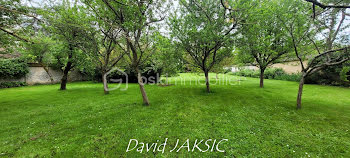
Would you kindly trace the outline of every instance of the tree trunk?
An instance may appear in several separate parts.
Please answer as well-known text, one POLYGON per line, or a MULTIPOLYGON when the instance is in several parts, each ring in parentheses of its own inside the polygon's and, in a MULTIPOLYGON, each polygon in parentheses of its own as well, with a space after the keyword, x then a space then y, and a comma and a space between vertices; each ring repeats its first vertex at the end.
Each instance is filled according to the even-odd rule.
POLYGON ((208 71, 205 71, 205 75, 206 87, 207 93, 210 93, 209 78, 209 76, 208 71))
POLYGON ((61 80, 61 85, 60 90, 66 90, 66 86, 68 79, 68 74, 72 67, 72 63, 73 64, 71 61, 73 56, 73 48, 72 46, 68 47, 70 48, 70 52, 68 56, 68 61, 66 66, 63 72, 63 76, 61 80))
POLYGON ((105 76, 105 73, 103 73, 102 78, 103 86, 104 90, 104 94, 109 94, 108 87, 107 79, 103 76, 105 76))
POLYGON ((72 64, 71 62, 68 62, 66 67, 63 72, 63 76, 61 80, 61 85, 60 90, 66 90, 66 86, 68 79, 68 74, 71 68, 72 64))
POLYGON ((61 80, 60 90, 66 90, 66 86, 68 78, 68 73, 65 73, 65 70, 63 76, 61 80))
POLYGON ((142 96, 144 105, 148 106, 149 105, 150 105, 146 92, 144 86, 142 79, 141 74, 138 68, 136 68, 136 71, 138 75, 137 78, 138 78, 138 82, 142 96))
POLYGON ((217 72, 216 75, 216 79, 219 79, 218 74, 217 72))
POLYGON ((264 73, 265 69, 260 69, 260 88, 263 88, 264 86, 264 73))
POLYGON ((301 105, 302 95, 305 78, 304 75, 303 75, 300 81, 299 86, 298 94, 297 99, 297 109, 301 109, 301 105))

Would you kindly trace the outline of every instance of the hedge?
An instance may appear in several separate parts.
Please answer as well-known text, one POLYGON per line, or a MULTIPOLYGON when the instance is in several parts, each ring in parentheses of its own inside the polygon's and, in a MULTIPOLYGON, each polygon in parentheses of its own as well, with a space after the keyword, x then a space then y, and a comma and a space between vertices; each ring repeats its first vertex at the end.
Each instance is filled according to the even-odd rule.
POLYGON ((13 78, 20 78, 25 76, 29 71, 27 63, 24 59, 0 59, 0 78, 6 79, 13 78))
POLYGON ((0 82, 0 88, 6 88, 17 87, 26 86, 28 85, 24 82, 0 82))
MULTIPOLYGON (((279 68, 267 68, 264 73, 264 78, 267 79, 285 80, 288 81, 300 81, 301 76, 299 73, 293 74, 287 74, 283 69, 279 68)), ((260 71, 258 70, 246 69, 242 69, 242 70, 232 73, 233 75, 249 77, 258 78, 260 77, 260 71)))

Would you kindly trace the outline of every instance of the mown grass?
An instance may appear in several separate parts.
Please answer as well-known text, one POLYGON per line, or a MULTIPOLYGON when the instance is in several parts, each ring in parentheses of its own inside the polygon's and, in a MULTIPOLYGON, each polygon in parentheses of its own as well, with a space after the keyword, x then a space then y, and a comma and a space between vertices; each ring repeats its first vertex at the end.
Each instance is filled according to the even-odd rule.
MULTIPOLYGON (((350 89, 336 87, 313 85, 306 85, 303 98, 303 109, 297 111, 295 108, 298 83, 294 82, 271 80, 265 80, 265 88, 259 89, 258 79, 248 78, 237 81, 238 77, 220 75, 219 79, 226 77, 234 79, 234 85, 212 85, 210 94, 205 93, 205 85, 190 84, 188 80, 180 84, 180 78, 201 78, 202 84, 204 77, 191 74, 182 74, 178 77, 171 78, 171 83, 176 85, 168 86, 146 85, 146 89, 152 106, 143 107, 138 85, 130 83, 127 91, 113 91, 108 95, 103 95, 102 84, 89 82, 69 83, 66 91, 58 91, 59 85, 44 85, 5 89, 0 89, 0 156, 11 157, 28 157, 43 156, 66 157, 193 157, 243 157, 345 157, 350 156, 350 89), (183 144, 187 138, 193 143, 196 139, 229 139, 220 146, 225 152, 208 152, 202 153, 197 150, 193 152, 188 152, 184 149, 179 152, 169 152, 175 145, 177 138, 183 144), (137 139, 143 142, 164 142, 164 138, 168 138, 166 149, 163 154, 159 152, 125 152, 130 139, 137 139)), ((211 74, 213 81, 216 75, 211 74)))

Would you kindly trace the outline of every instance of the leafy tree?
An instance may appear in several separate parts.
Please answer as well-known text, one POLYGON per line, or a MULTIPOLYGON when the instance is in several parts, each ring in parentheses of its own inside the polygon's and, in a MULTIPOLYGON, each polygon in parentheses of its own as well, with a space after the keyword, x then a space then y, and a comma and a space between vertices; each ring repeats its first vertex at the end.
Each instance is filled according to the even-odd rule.
POLYGON ((238 36, 237 42, 239 51, 238 52, 238 56, 241 62, 246 63, 250 63, 260 68, 260 87, 262 88, 264 85, 264 73, 267 67, 272 65, 284 61, 280 58, 286 57, 291 51, 291 45, 286 36, 285 35, 287 30, 283 27, 283 23, 276 18, 280 14, 278 11, 278 1, 261 1, 260 0, 261 4, 250 9, 249 10, 249 15, 246 21, 246 25, 240 29, 241 36, 238 36))
POLYGON ((147 60, 152 53, 152 42, 150 38, 153 33, 155 29, 155 23, 163 20, 168 7, 164 2, 167 2, 164 0, 142 0, 138 1, 132 0, 122 0, 116 1, 100 0, 94 1, 88 0, 83 1, 95 7, 98 12, 109 12, 106 14, 113 21, 112 26, 115 28, 119 28, 122 30, 122 34, 125 41, 125 45, 120 44, 118 43, 119 48, 123 50, 128 58, 131 66, 135 71, 138 75, 138 81, 144 104, 149 106, 149 100, 146 93, 142 79, 141 74, 140 66, 147 60))
POLYGON ((279 20, 283 22, 286 30, 288 30, 288 37, 292 43, 294 50, 295 55, 300 63, 302 71, 301 70, 302 75, 300 80, 298 93, 297 100, 297 109, 301 109, 301 102, 304 83, 306 77, 325 68, 325 67, 338 65, 350 60, 350 46, 346 46, 342 48, 334 48, 331 50, 327 50, 323 52, 317 51, 310 51, 310 46, 315 45, 314 49, 318 50, 317 45, 313 42, 315 37, 315 28, 309 16, 311 12, 306 5, 303 4, 302 1, 294 1, 290 0, 282 3, 280 8, 284 13, 280 15, 279 20), (307 64, 304 61, 308 55, 309 61, 307 64))
POLYGON ((57 61, 58 66, 63 72, 60 89, 62 90, 66 90, 66 86, 68 79, 68 73, 72 70, 80 65, 84 65, 88 61, 86 57, 88 55, 82 51, 84 47, 87 47, 90 42, 86 35, 90 34, 91 30, 91 19, 87 18, 90 16, 86 12, 86 8, 83 7, 76 4, 72 4, 67 1, 63 1, 61 5, 55 6, 53 8, 49 8, 47 12, 43 13, 45 17, 48 24, 46 29, 50 32, 53 37, 60 42, 61 50, 55 54, 54 54, 57 61))
POLYGON ((153 60, 157 67, 159 67, 166 76, 166 84, 168 84, 168 76, 176 75, 179 69, 182 64, 182 55, 181 51, 179 51, 174 43, 168 38, 158 33, 157 33, 154 38, 155 38, 155 43, 154 43, 156 48, 155 51, 156 51, 153 57, 153 60))
POLYGON ((235 30, 239 23, 241 14, 235 13, 230 14, 220 2, 215 0, 190 0, 192 1, 180 0, 180 9, 179 11, 180 15, 174 14, 169 21, 169 24, 172 32, 171 33, 175 40, 179 45, 181 49, 185 51, 191 58, 191 60, 187 60, 187 62, 203 71, 205 75, 206 83, 206 89, 208 93, 210 92, 209 81, 209 72, 213 67, 227 57, 232 56, 232 45, 231 40, 235 33, 235 30))
POLYGON ((101 72, 102 76, 102 80, 104 87, 104 93, 109 94, 108 88, 107 73, 113 69, 122 60, 124 55, 126 52, 118 47, 118 45, 125 45, 125 41, 123 38, 122 29, 118 27, 113 27, 113 20, 109 20, 109 15, 108 8, 98 8, 88 1, 85 1, 85 4, 90 8, 91 14, 95 17, 94 21, 96 25, 96 29, 95 32, 89 34, 88 37, 91 41, 90 47, 84 48, 91 55, 92 59, 96 64, 97 69, 101 72))

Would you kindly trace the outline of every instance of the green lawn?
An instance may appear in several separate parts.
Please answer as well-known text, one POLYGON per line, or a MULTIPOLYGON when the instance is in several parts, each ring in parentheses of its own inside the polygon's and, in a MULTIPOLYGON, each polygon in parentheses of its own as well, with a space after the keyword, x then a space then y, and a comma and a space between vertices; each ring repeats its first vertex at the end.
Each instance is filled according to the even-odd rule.
MULTIPOLYGON (((205 93, 205 85, 190 85, 188 80, 183 84, 178 83, 180 77, 199 77, 204 81, 204 77, 193 74, 180 74, 182 76, 170 79, 173 85, 177 79, 177 85, 168 86, 146 85, 146 89, 151 103, 149 107, 143 107, 138 85, 130 83, 127 91, 113 91, 108 95, 103 95, 102 84, 89 82, 71 83, 67 85, 68 91, 59 91, 59 85, 42 85, 0 90, 0 156, 11 157, 31 157, 40 156, 73 157, 139 157, 143 156, 156 157, 207 157, 211 156, 218 157, 227 156, 268 157, 350 157, 350 88, 345 88, 314 85, 306 85, 304 89, 303 104, 302 110, 295 110, 298 83, 294 82, 271 80, 265 80, 265 89, 260 89, 258 79, 249 78, 239 81, 235 81, 237 85, 212 85, 210 94, 205 93), (225 152, 208 152, 202 153, 197 150, 193 152, 187 152, 187 148, 177 152, 169 152, 175 145, 177 138, 182 145, 189 138, 191 145, 197 139, 229 139, 220 146, 225 152), (156 152, 145 152, 139 153, 134 150, 130 152, 125 152, 130 139, 137 139, 143 142, 161 142, 168 138, 167 145, 164 153, 156 152)), ((236 80, 239 77, 227 76, 236 80)), ((216 75, 210 74, 213 80, 216 75)))

